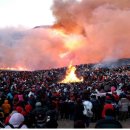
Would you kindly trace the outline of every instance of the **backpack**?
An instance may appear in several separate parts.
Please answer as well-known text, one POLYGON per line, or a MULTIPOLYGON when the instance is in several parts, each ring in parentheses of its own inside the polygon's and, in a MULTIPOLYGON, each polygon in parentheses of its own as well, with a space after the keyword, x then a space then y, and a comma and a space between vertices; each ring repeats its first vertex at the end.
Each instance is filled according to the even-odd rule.
POLYGON ((88 117, 93 117, 93 112, 90 110, 85 108, 83 112, 83 114, 87 116, 88 117))
POLYGON ((17 127, 15 127, 11 124, 9 122, 8 125, 12 128, 20 128, 24 125, 22 124, 21 124, 17 127))
POLYGON ((92 103, 88 101, 84 101, 86 102, 83 102, 83 108, 84 106, 83 115, 84 115, 88 117, 93 117, 92 107, 92 103))
POLYGON ((4 124, 0 121, 0 128, 5 128, 4 124))
POLYGON ((46 118, 47 118, 45 114, 44 113, 40 113, 40 112, 36 114, 34 118, 35 118, 35 127, 38 128, 45 128, 46 126, 46 118))

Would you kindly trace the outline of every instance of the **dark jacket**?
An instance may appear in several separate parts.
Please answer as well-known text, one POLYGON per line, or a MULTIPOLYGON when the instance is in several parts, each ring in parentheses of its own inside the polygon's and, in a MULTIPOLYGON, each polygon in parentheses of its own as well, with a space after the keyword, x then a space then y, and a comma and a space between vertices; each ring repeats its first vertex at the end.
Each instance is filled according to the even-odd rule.
POLYGON ((47 116, 46 115, 47 109, 42 107, 37 107, 30 113, 30 117, 29 118, 32 125, 31 128, 46 128, 46 120, 47 116))
POLYGON ((122 128, 122 125, 120 124, 121 123, 113 119, 102 119, 100 120, 96 123, 95 128, 122 128))

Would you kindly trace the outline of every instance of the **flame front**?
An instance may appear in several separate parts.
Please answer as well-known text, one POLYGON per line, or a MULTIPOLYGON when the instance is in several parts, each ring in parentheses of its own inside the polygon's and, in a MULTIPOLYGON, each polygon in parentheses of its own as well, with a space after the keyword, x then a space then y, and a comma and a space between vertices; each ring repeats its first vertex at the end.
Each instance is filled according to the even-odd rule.
POLYGON ((78 35, 75 33, 76 34, 68 33, 67 32, 64 28, 57 28, 59 27, 50 29, 51 35, 55 37, 56 36, 60 36, 61 39, 62 37, 63 45, 63 51, 60 51, 59 56, 61 58, 66 58, 66 57, 71 55, 71 53, 76 51, 77 50, 81 48, 83 48, 83 46, 87 44, 84 43, 86 43, 86 39, 83 39, 85 38, 81 35, 78 35))
POLYGON ((67 70, 66 73, 65 79, 64 79, 59 83, 70 83, 79 82, 83 82, 83 77, 80 79, 76 76, 75 71, 76 71, 76 67, 75 67, 71 65, 70 65, 67 70))
POLYGON ((4 67, 0 68, 0 70, 5 70, 18 71, 25 71, 29 70, 25 67, 17 66, 19 67, 4 67))

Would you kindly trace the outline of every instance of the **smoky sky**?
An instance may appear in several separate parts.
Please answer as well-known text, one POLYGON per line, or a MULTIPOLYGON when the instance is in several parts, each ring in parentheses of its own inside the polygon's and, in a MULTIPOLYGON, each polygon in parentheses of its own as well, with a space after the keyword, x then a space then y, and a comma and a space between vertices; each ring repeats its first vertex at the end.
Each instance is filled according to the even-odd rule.
POLYGON ((12 28, 14 27, 2 28, 0 30, 0 67, 15 67, 19 65, 33 70, 42 69, 47 69, 68 66, 71 60, 73 64, 79 64, 92 63, 99 62, 112 59, 129 58, 130 56, 130 50, 129 52, 130 44, 130 0, 81 0, 80 2, 75 0, 54 0, 53 6, 51 7, 53 14, 56 19, 55 24, 63 27, 66 31, 68 36, 66 40, 68 40, 68 37, 78 37, 79 44, 72 49, 66 47, 65 42, 65 38, 60 35, 55 35, 51 27, 42 27, 29 29, 23 28, 12 28), (60 56, 61 54, 67 54, 61 58, 60 56))

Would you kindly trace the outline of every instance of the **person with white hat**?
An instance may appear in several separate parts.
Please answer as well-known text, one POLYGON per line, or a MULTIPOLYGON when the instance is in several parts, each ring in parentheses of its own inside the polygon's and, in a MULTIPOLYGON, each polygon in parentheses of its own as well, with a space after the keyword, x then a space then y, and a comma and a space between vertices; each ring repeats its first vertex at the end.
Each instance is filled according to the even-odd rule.
POLYGON ((23 123, 24 121, 24 116, 22 114, 18 113, 14 113, 9 120, 9 123, 4 127, 9 129, 10 128, 27 128, 27 126, 23 123))

